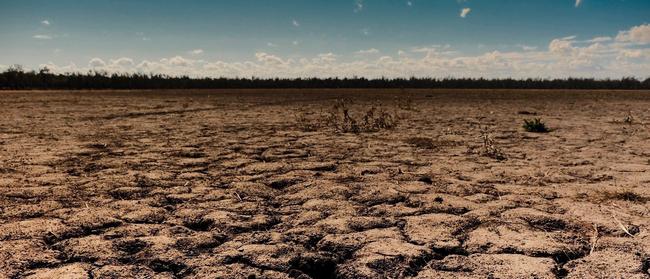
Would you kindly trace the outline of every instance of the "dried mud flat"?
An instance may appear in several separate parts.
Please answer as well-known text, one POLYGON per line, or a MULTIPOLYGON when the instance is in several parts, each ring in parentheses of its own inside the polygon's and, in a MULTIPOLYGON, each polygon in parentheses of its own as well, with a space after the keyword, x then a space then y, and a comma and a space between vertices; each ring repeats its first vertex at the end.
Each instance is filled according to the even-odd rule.
POLYGON ((528 91, 280 90, 228 91, 58 92, 0 92, 0 278, 650 278, 650 128, 650 92, 528 91), (371 133, 338 133, 329 127, 315 127, 339 98, 349 99, 350 111, 362 111, 377 105, 399 117, 398 127, 371 133), (526 133, 521 126, 524 118, 542 118, 554 130, 546 134, 526 133), (497 160, 482 153, 485 133, 508 160, 497 160))

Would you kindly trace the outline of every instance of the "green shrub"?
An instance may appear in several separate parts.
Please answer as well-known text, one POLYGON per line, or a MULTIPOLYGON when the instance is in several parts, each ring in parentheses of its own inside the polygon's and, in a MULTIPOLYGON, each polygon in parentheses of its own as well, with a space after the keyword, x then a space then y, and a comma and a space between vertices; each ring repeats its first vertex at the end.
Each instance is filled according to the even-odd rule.
POLYGON ((550 132, 550 129, 538 118, 533 119, 533 120, 526 119, 525 118, 523 127, 527 132, 540 133, 545 133, 550 132))

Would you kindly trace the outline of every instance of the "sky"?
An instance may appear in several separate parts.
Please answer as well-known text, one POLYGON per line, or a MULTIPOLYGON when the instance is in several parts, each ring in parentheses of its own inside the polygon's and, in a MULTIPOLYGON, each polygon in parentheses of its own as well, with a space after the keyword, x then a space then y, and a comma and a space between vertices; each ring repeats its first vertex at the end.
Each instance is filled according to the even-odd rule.
POLYGON ((157 73, 198 77, 352 77, 444 77, 529 78, 581 77, 616 78, 629 76, 650 78, 650 1, 646 0, 287 0, 55 0, 0 0, 0 70, 18 63, 28 69, 48 68, 55 72, 85 72, 89 71, 157 73))

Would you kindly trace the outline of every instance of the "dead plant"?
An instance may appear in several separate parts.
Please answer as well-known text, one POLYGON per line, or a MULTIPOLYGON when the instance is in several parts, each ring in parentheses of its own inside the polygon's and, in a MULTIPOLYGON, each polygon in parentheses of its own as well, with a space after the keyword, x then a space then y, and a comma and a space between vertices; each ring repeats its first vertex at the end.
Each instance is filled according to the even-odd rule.
POLYGON ((337 100, 331 111, 329 112, 324 121, 326 126, 332 127, 335 131, 345 133, 366 133, 375 132, 392 129, 397 126, 397 120, 394 115, 382 109, 378 109, 374 106, 367 110, 362 117, 356 116, 351 112, 350 105, 350 101, 342 100, 337 100))
POLYGON ((500 148, 496 146, 495 142, 490 135, 486 129, 481 130, 481 138, 483 143, 482 150, 482 156, 486 156, 499 161, 507 160, 507 156, 505 154, 500 148))
POLYGON ((631 111, 628 111, 628 114, 624 117, 623 122, 624 123, 630 125, 632 125, 635 121, 634 116, 633 116, 631 111))

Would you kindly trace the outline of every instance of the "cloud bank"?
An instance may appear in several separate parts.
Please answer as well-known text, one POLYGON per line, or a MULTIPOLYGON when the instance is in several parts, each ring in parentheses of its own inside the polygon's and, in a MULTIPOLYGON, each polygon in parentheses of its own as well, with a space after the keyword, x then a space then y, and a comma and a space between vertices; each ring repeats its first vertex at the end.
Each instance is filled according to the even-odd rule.
POLYGON ((252 54, 250 60, 235 62, 199 60, 180 56, 150 60, 136 61, 132 58, 124 57, 110 59, 92 58, 85 67, 72 64, 61 66, 52 63, 42 64, 55 72, 85 71, 92 70, 111 72, 146 73, 156 73, 197 77, 343 77, 362 76, 371 78, 378 77, 450 77, 521 78, 535 77, 548 78, 580 77, 617 78, 631 76, 646 78, 650 71, 650 25, 645 24, 618 33, 615 38, 605 36, 582 40, 578 40, 575 36, 553 39, 546 47, 538 48, 527 46, 513 46, 514 51, 502 51, 494 50, 474 55, 466 55, 450 46, 433 46, 415 47, 392 54, 385 54, 374 48, 341 55, 328 52, 309 57, 295 57, 287 58, 273 53, 259 52, 252 54))

